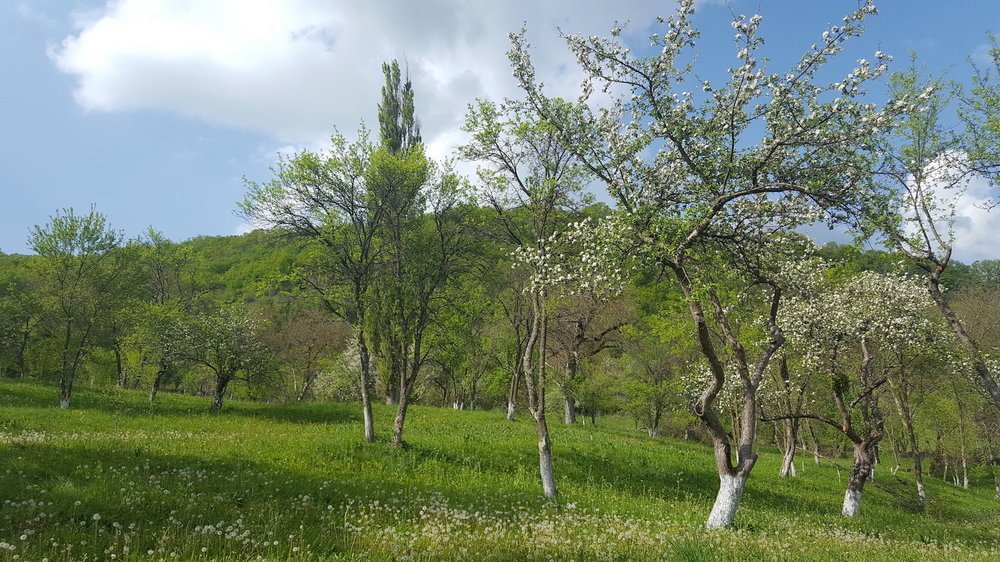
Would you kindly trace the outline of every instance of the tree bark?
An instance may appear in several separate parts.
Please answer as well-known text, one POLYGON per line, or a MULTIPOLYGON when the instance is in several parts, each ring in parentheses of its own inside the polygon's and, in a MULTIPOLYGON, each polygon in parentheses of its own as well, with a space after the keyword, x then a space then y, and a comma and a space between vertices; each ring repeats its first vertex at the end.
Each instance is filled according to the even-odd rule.
POLYGON ((849 477, 848 484, 844 499, 842 514, 848 517, 854 517, 859 513, 861 500, 864 487, 868 480, 872 469, 872 453, 871 444, 867 441, 854 444, 854 463, 849 477))
POLYGON ((529 411, 535 420, 538 439, 539 461, 539 470, 544 498, 555 498, 558 494, 554 476, 551 445, 545 410, 545 384, 546 372, 547 328, 544 292, 533 294, 533 320, 523 358, 523 370, 527 384, 529 411), (533 357, 537 345, 538 352, 537 357, 533 357))
POLYGON ((407 392, 399 392, 399 402, 393 427, 392 446, 397 448, 401 448, 405 446, 403 435, 405 419, 409 403, 407 392))
POLYGON ((913 421, 913 417, 905 389, 906 383, 893 384, 893 380, 890 377, 889 382, 895 392, 893 394, 905 428, 911 452, 914 469, 914 477, 919 498, 923 500, 927 498, 922 476, 922 468, 921 455, 913 421))
POLYGON ((225 391, 231 379, 227 377, 218 376, 216 383, 213 398, 213 402, 209 412, 215 414, 221 412, 223 405, 225 391))
POLYGON ((370 357, 364 333, 361 328, 358 328, 358 341, 360 361, 360 389, 362 401, 363 413, 363 424, 364 438, 366 442, 371 443, 376 441, 372 411, 371 390, 371 380, 370 357))
POLYGON ((149 396, 149 400, 152 404, 155 400, 166 372, 165 366, 161 363, 161 364, 154 378, 150 391, 149 396))
POLYGON ((794 460, 797 447, 798 427, 798 420, 794 418, 786 420, 785 427, 784 452, 782 465, 779 473, 779 477, 796 477, 797 475, 794 460))
POLYGON ((708 518, 707 525, 708 529, 716 529, 728 527, 731 525, 741 500, 747 477, 738 475, 720 474, 720 487, 715 502, 708 518))
POLYGON ((574 397, 567 394, 565 397, 565 409, 563 423, 569 425, 576 424, 576 401, 574 397))

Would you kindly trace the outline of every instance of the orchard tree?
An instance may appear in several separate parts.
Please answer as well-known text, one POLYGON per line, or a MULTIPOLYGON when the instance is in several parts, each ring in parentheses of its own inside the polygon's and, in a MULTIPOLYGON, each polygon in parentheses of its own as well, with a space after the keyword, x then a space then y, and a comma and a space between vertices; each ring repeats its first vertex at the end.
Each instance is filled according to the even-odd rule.
POLYGON ((230 383, 237 379, 252 384, 267 374, 271 358, 260 337, 261 327, 255 315, 244 306, 229 306, 210 312, 189 316, 171 326, 177 357, 186 362, 206 368, 211 372, 215 380, 211 413, 218 413, 222 410, 225 394, 230 383))
MULTIPOLYGON (((479 198, 496 213, 497 225, 495 239, 505 241, 513 250, 530 249, 539 250, 548 238, 565 227, 567 217, 586 201, 582 190, 591 177, 561 142, 557 131, 552 125, 537 117, 526 102, 508 99, 499 104, 489 101, 479 100, 468 108, 463 129, 472 135, 471 141, 459 149, 463 158, 478 163, 479 198)), ((504 312, 514 337, 514 354, 507 409, 507 420, 513 420, 529 333, 537 318, 532 319, 535 305, 525 298, 523 271, 515 268, 512 281, 523 289, 497 292, 495 298, 504 312)))
POLYGON ((581 365, 610 348, 620 347, 622 328, 631 321, 633 315, 628 309, 628 303, 621 299, 609 301, 600 292, 582 291, 577 294, 568 295, 561 299, 553 314, 550 339, 553 358, 561 362, 564 369, 553 378, 563 393, 565 402, 564 424, 576 424, 577 392, 584 381, 581 365))
POLYGON ((375 435, 371 404, 372 372, 369 325, 370 293, 379 252, 375 237, 384 215, 382 202, 371 194, 366 180, 375 148, 370 141, 366 129, 360 128, 356 141, 350 142, 339 133, 332 136, 329 149, 317 153, 304 151, 290 158, 280 157, 276 166, 273 179, 266 183, 248 182, 248 194, 239 207, 243 215, 258 224, 271 227, 310 241, 309 263, 297 272, 299 280, 319 300, 325 309, 351 326, 359 355, 359 383, 364 423, 364 439, 374 443, 375 435))
POLYGON ((895 275, 866 272, 841 283, 822 279, 814 272, 812 291, 803 291, 789 298, 779 320, 793 347, 803 353, 805 368, 821 372, 830 385, 835 413, 832 417, 816 412, 795 412, 770 419, 806 418, 818 420, 840 431, 853 444, 854 462, 849 477, 842 510, 843 515, 852 517, 858 514, 865 484, 872 478, 880 441, 885 436, 884 420, 879 404, 879 393, 890 378, 905 376, 904 370, 934 337, 936 326, 924 315, 931 304, 926 292, 915 279, 895 275))
MULTIPOLYGON (((896 196, 888 209, 877 207, 869 211, 873 224, 879 228, 888 242, 924 272, 927 289, 935 304, 969 357, 980 384, 996 407, 1000 410, 1000 386, 978 341, 970 334, 965 322, 954 310, 945 293, 942 277, 952 264, 958 201, 965 195, 972 180, 984 176, 994 179, 1000 166, 995 147, 989 147, 989 139, 996 139, 997 128, 996 77, 990 73, 980 75, 972 99, 964 105, 967 131, 959 131, 946 125, 942 117, 952 100, 951 85, 939 80, 925 79, 912 64, 909 70, 893 73, 890 82, 890 90, 895 99, 912 102, 899 104, 908 108, 899 124, 881 138, 881 157, 880 176, 896 196)), ((994 63, 998 54, 993 48, 994 63)))
POLYGON ((550 313, 550 294, 561 289, 572 291, 592 291, 600 298, 606 298, 622 293, 627 275, 627 264, 622 246, 626 226, 609 220, 598 221, 588 219, 570 224, 567 229, 539 241, 538 246, 521 246, 514 249, 514 267, 524 268, 530 275, 527 291, 531 299, 531 324, 522 359, 530 414, 535 421, 538 438, 539 467, 544 497, 551 498, 558 496, 552 460, 552 444, 546 419, 546 391, 550 346, 548 342, 550 313))
MULTIPOLYGON (((873 63, 863 59, 842 79, 824 84, 819 78, 827 63, 843 51, 848 40, 862 34, 862 21, 877 11, 869 1, 831 28, 785 73, 768 72, 760 52, 763 42, 757 33, 762 17, 737 17, 733 22, 738 62, 723 85, 704 81, 696 93, 686 88, 695 75, 688 53, 699 34, 692 26, 693 0, 682 0, 675 16, 659 22, 664 30, 650 37, 657 54, 638 57, 620 38, 621 28, 612 29, 611 38, 571 36, 565 38, 586 76, 579 102, 567 111, 547 97, 535 75, 524 33, 512 36, 511 59, 515 75, 534 109, 558 130, 560 139, 583 165, 606 184, 622 216, 628 220, 652 259, 673 275, 687 300, 692 326, 712 374, 692 408, 712 437, 721 489, 707 524, 713 528, 731 525, 747 478, 755 464, 756 394, 763 374, 782 341, 772 321, 767 342, 754 360, 727 326, 726 305, 712 295, 712 286, 699 263, 714 253, 712 243, 728 237, 726 252, 740 251, 743 224, 763 215, 789 226, 799 221, 785 219, 782 203, 795 215, 807 204, 823 210, 830 221, 846 219, 871 198, 871 158, 874 136, 892 123, 898 103, 882 109, 862 101, 865 85, 885 73, 888 56, 878 51, 873 63), (727 368, 712 338, 707 309, 722 329, 743 389, 744 427, 734 461, 731 440, 715 409, 715 401, 725 384, 727 368), (607 93, 614 101, 599 110, 588 105, 595 87, 607 93)), ((770 314, 764 318, 774 318, 781 291, 772 287, 770 314)))
POLYGON ((345 352, 351 336, 350 326, 314 309, 293 310, 288 319, 274 318, 270 328, 262 336, 266 345, 279 361, 280 367, 290 380, 295 401, 301 403, 311 396, 320 376, 330 368, 336 357, 345 352))
POLYGON ((59 381, 59 404, 62 409, 69 409, 75 380, 84 360, 93 347, 98 320, 109 308, 109 299, 114 297, 110 289, 124 268, 119 252, 123 236, 108 225, 105 216, 92 208, 86 215, 77 215, 71 208, 57 213, 45 227, 35 226, 29 239, 30 246, 40 259, 37 263, 42 281, 41 292, 45 311, 53 332, 58 334, 60 342, 59 381))

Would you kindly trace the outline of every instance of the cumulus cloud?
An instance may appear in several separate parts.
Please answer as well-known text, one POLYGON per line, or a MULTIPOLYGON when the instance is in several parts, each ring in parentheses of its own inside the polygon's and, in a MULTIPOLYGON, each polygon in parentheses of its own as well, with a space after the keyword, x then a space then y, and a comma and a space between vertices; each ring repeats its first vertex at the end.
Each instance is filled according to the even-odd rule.
POLYGON ((997 192, 984 177, 976 177, 971 180, 962 194, 957 198, 955 206, 955 218, 953 227, 954 253, 956 258, 966 263, 971 263, 983 259, 995 259, 1000 251, 1000 208, 994 208, 997 192))
POLYGON ((159 110, 272 135, 278 142, 304 146, 328 135, 334 127, 351 132, 362 118, 372 123, 382 81, 380 63, 393 57, 408 65, 415 85, 418 112, 431 154, 441 157, 457 140, 465 105, 478 96, 494 98, 518 94, 505 53, 509 46, 507 34, 527 24, 537 67, 551 92, 574 95, 580 74, 556 31, 605 34, 615 20, 634 22, 633 31, 642 37, 654 16, 673 12, 673 4, 649 0, 621 4, 594 0, 567 2, 449 0, 360 2, 320 0, 214 0, 208 3, 185 0, 116 0, 78 19, 76 32, 49 52, 58 69, 76 77, 75 100, 85 109, 95 111, 159 110))

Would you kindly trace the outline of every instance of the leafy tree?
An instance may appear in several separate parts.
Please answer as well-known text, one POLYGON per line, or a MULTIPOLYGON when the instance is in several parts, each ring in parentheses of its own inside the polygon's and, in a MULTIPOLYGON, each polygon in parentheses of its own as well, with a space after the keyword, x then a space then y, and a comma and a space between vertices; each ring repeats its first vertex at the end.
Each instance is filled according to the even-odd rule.
POLYGON ((211 371, 215 380, 211 413, 219 413, 222 408, 226 390, 232 381, 239 380, 252 384, 268 373, 271 357, 260 339, 261 327, 255 315, 244 306, 222 307, 216 311, 188 316, 170 326, 177 357, 191 364, 202 366, 211 371))
POLYGON ((414 94, 408 71, 403 82, 398 61, 395 59, 382 65, 385 82, 382 88, 382 100, 378 107, 378 115, 380 127, 380 135, 383 147, 392 153, 406 152, 422 143, 419 124, 415 116, 414 94))
POLYGON ((375 435, 371 404, 372 367, 369 343, 371 292, 379 250, 376 238, 385 214, 384 203, 373 195, 367 182, 374 148, 363 127, 353 143, 338 133, 331 138, 331 146, 326 152, 318 153, 304 151, 292 158, 281 158, 274 172, 275 177, 267 183, 248 182, 248 194, 240 206, 241 214, 257 223, 274 227, 284 232, 312 242, 310 262, 295 275, 318 298, 325 309, 352 326, 359 355, 359 383, 364 421, 364 439, 374 443, 375 435))
POLYGON ((535 110, 556 127, 576 158, 604 183, 653 261, 672 273, 687 299, 692 324, 712 375, 693 407, 712 437, 721 489, 707 523, 710 528, 730 525, 755 462, 756 394, 766 368, 783 341, 773 322, 780 299, 780 289, 759 271, 734 271, 769 294, 767 340, 752 360, 727 319, 728 307, 705 274, 716 268, 712 256, 744 258, 756 251, 747 239, 781 235, 808 219, 809 209, 821 208, 830 220, 847 219, 871 197, 871 156, 874 135, 891 123, 895 108, 883 110, 861 101, 864 85, 885 72, 887 56, 877 52, 875 64, 863 60, 841 80, 823 84, 818 77, 825 64, 843 50, 846 40, 861 34, 863 20, 877 11, 869 1, 826 32, 786 73, 767 73, 759 53, 763 41, 757 34, 761 16, 735 18, 738 63, 722 86, 703 81, 700 95, 684 89, 694 67, 684 61, 698 34, 691 24, 694 2, 684 0, 675 16, 660 22, 664 30, 651 38, 659 54, 639 58, 620 38, 620 27, 613 30, 610 38, 567 36, 567 43, 586 75, 580 102, 569 112, 546 97, 532 67, 524 34, 514 35, 510 56, 516 76, 535 110), (713 406, 726 381, 726 364, 712 338, 706 306, 725 333, 724 341, 741 381, 744 422, 734 464, 730 437, 713 406), (610 106, 595 111, 587 104, 595 86, 613 94, 610 106))
MULTIPOLYGON (((500 104, 478 99, 466 112, 464 130, 472 135, 472 140, 459 149, 464 159, 477 162, 478 194, 483 203, 497 214, 493 240, 505 242, 511 250, 532 248, 540 250, 548 238, 564 229, 568 215, 577 211, 586 200, 582 189, 590 178, 585 169, 576 162, 567 147, 559 142, 557 129, 534 115, 530 106, 523 101, 507 100, 500 104)), ((528 326, 539 321, 532 318, 533 308, 525 297, 526 288, 521 286, 526 276, 525 272, 513 269, 511 281, 515 284, 511 291, 496 291, 493 297, 504 312, 514 338, 507 418, 513 421, 527 342, 531 330, 528 326)))
POLYGON ((59 372, 59 400, 61 409, 69 408, 74 383, 83 361, 93 347, 97 319, 109 309, 110 301, 116 297, 110 289, 124 268, 118 251, 123 237, 108 225, 105 216, 93 209, 85 215, 77 215, 71 208, 56 213, 44 227, 35 226, 29 239, 29 244, 40 257, 38 263, 43 303, 48 321, 61 338, 59 372))
POLYGON ((955 313, 945 294, 942 277, 952 264, 957 201, 965 192, 971 179, 996 165, 988 163, 988 153, 957 131, 945 125, 941 118, 952 98, 944 93, 949 85, 939 80, 926 80, 912 64, 909 70, 893 73, 890 82, 891 95, 908 111, 893 130, 882 138, 880 175, 898 195, 886 214, 882 208, 871 212, 873 219, 890 244, 924 272, 927 288, 934 302, 968 355, 981 385, 996 406, 1000 409, 1000 386, 977 341, 969 333, 962 318, 955 313))

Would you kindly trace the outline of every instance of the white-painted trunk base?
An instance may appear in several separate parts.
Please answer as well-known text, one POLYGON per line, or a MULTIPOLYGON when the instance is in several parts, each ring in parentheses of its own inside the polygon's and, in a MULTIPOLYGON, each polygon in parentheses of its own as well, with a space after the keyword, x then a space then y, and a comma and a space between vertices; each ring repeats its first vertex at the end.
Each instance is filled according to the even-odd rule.
POLYGON ((797 473, 794 461, 794 451, 788 451, 783 458, 783 463, 779 475, 781 477, 796 477, 797 473))
POLYGON ((862 491, 855 491, 848 488, 845 493, 842 514, 847 517, 854 517, 859 513, 862 494, 862 491))
POLYGON ((726 475, 720 475, 720 488, 706 525, 710 529, 724 528, 731 525, 740 502, 746 481, 746 477, 726 475))
POLYGON ((66 410, 70 408, 70 400, 67 398, 63 398, 61 399, 60 400, 60 409, 66 410))
POLYGON ((539 441, 540 463, 540 473, 543 489, 544 496, 548 498, 553 498, 557 496, 557 491, 554 474, 551 451, 544 442, 539 441))
POLYGON ((508 402, 507 413, 506 419, 509 421, 513 421, 515 417, 515 413, 516 405, 514 402, 508 402))
POLYGON ((922 482, 917 482, 917 487, 918 495, 921 500, 925 500, 926 498, 926 494, 924 486, 922 482))

